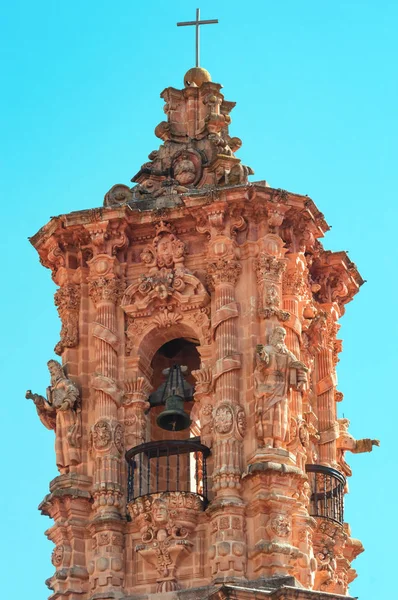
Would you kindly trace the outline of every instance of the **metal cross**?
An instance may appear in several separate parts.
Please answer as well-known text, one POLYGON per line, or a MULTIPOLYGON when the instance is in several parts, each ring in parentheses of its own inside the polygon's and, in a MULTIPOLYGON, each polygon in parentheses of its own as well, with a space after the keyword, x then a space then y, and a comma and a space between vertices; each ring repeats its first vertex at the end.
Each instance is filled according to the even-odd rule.
POLYGON ((219 19, 207 20, 200 20, 200 9, 196 9, 196 21, 184 22, 177 22, 177 26, 196 26, 196 67, 199 67, 200 41, 200 25, 211 24, 217 24, 219 19))

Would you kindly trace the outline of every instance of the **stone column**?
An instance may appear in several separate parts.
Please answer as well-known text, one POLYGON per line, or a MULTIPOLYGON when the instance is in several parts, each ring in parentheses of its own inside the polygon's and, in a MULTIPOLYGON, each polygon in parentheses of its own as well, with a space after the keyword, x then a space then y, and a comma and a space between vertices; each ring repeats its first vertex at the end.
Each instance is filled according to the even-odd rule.
POLYGON ((90 261, 89 294, 96 308, 95 320, 92 325, 92 333, 95 358, 95 369, 91 384, 94 391, 94 424, 92 430, 92 439, 94 462, 93 508, 95 515, 90 527, 93 540, 93 555, 89 568, 92 590, 102 593, 101 598, 122 597, 123 573, 123 544, 122 499, 123 495, 121 469, 122 454, 124 449, 122 425, 118 422, 118 409, 121 403, 122 393, 117 385, 119 340, 116 315, 116 306, 121 294, 123 286, 117 259, 106 254, 99 254, 90 261))
POLYGON ((225 215, 217 213, 209 219, 216 229, 212 231, 211 260, 208 270, 214 290, 214 315, 212 321, 216 360, 213 372, 215 403, 213 414, 213 488, 216 496, 209 509, 211 517, 212 544, 209 551, 213 578, 217 581, 244 577, 246 568, 246 545, 244 529, 244 506, 241 496, 241 478, 243 470, 242 442, 246 427, 246 416, 239 402, 241 358, 239 352, 237 320, 239 313, 235 295, 235 287, 241 271, 241 264, 236 260, 235 241, 221 234, 225 215))
POLYGON ((322 310, 315 320, 313 334, 315 338, 316 353, 315 357, 316 373, 317 414, 319 427, 319 463, 337 468, 337 458, 336 441, 339 435, 339 429, 336 417, 335 390, 337 382, 333 355, 337 329, 337 324, 330 306, 322 305, 322 310))

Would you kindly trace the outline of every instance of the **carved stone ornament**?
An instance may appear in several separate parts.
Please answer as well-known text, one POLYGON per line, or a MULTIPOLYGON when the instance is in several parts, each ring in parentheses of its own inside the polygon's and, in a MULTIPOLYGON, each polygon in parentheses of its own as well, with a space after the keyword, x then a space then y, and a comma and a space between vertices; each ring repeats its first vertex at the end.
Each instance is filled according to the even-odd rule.
POLYGON ((242 269, 241 264, 237 260, 225 258, 219 258, 209 263, 207 274, 209 281, 215 286, 222 283, 228 283, 234 285, 236 285, 242 269))
POLYGON ((257 279, 259 283, 266 279, 280 284, 282 275, 286 268, 286 260, 276 258, 264 252, 261 252, 255 264, 257 279))
POLYGON ((288 537, 291 531, 291 527, 289 521, 286 517, 282 515, 278 515, 271 520, 270 526, 273 533, 280 537, 288 537))
POLYGON ((156 569, 158 574, 157 583, 157 593, 165 593, 179 589, 177 578, 177 568, 184 556, 192 551, 194 545, 189 539, 189 534, 195 529, 199 515, 202 510, 202 503, 198 495, 188 492, 171 492, 161 494, 141 497, 128 505, 128 510, 131 517, 138 525, 140 530, 142 543, 138 544, 135 549, 138 553, 156 569))
POLYGON ((246 414, 242 408, 239 408, 236 414, 236 425, 238 432, 242 438, 243 438, 246 432, 247 424, 246 414))
POLYGON ((106 419, 101 419, 94 424, 93 431, 93 445, 96 450, 103 450, 109 447, 111 443, 112 439, 112 431, 110 423, 106 419))
POLYGON ((217 407, 214 412, 214 428, 217 433, 223 434, 227 434, 232 431, 234 419, 233 415, 233 411, 231 406, 227 404, 224 404, 217 407))
POLYGON ((119 453, 123 452, 124 443, 123 442, 124 434, 122 425, 119 423, 115 425, 114 434, 114 442, 115 446, 119 453))
POLYGON ((98 277, 89 281, 89 294, 95 305, 102 301, 116 304, 119 298, 122 296, 124 285, 121 279, 112 275, 110 276, 98 277))
POLYGON ((128 186, 121 184, 116 184, 105 194, 104 201, 104 206, 107 207, 121 205, 126 204, 133 199, 133 195, 131 190, 128 186))
POLYGON ((61 566, 63 562, 64 554, 64 546, 62 545, 57 545, 53 550, 52 552, 51 559, 52 564, 57 568, 61 566))
POLYGON ((153 241, 144 248, 141 254, 141 259, 147 269, 147 273, 142 275, 137 283, 130 285, 125 292, 122 302, 122 306, 132 316, 137 313, 142 314, 149 311, 156 307, 177 304, 184 310, 206 306, 209 301, 209 297, 203 285, 198 278, 191 273, 184 265, 184 257, 186 253, 185 244, 173 233, 169 224, 162 221, 156 225, 156 235, 153 241))
POLYGON ((61 473, 68 473, 71 467, 80 463, 81 459, 81 411, 79 391, 75 384, 66 376, 62 366, 58 361, 52 360, 47 362, 51 377, 51 384, 47 389, 47 398, 37 394, 33 394, 29 389, 26 393, 26 398, 33 400, 40 420, 48 429, 54 429, 56 434, 55 445, 57 467, 61 473))
POLYGON ((55 348, 55 352, 60 355, 65 348, 71 348, 77 346, 79 342, 79 318, 80 296, 80 285, 68 283, 58 289, 54 295, 54 299, 62 324, 60 335, 60 340, 55 348))
POLYGON ((240 147, 242 143, 240 139, 229 135, 228 128, 230 121, 229 113, 235 104, 224 100, 218 85, 211 83, 209 73, 203 81, 203 69, 194 68, 189 70, 184 79, 185 84, 189 91, 189 96, 185 90, 166 89, 161 93, 165 101, 164 111, 168 120, 160 122, 155 129, 155 135, 163 141, 160 147, 149 154, 148 159, 132 180, 138 184, 133 191, 137 200, 148 197, 157 198, 166 193, 168 188, 174 187, 177 193, 183 193, 194 188, 242 184, 247 182, 248 175, 253 173, 252 169, 241 164, 239 159, 234 154, 240 147), (192 110, 194 101, 196 118, 192 120, 189 116, 192 110))

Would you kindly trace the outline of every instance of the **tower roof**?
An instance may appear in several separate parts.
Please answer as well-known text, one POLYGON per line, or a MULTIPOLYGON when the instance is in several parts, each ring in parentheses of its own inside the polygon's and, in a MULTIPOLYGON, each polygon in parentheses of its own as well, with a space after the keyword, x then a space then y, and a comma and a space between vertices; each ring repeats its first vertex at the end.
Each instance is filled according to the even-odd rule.
POLYGON ((222 85, 211 81, 209 72, 200 67, 194 67, 184 75, 184 89, 167 88, 160 94, 165 102, 164 111, 168 118, 156 125, 155 134, 162 142, 158 149, 151 152, 148 157, 149 161, 144 163, 132 179, 134 186, 116 185, 105 195, 104 205, 109 206, 144 201, 146 206, 156 208, 170 203, 170 196, 178 203, 178 194, 199 190, 248 183, 248 176, 254 173, 250 167, 242 165, 240 160, 235 154, 243 143, 238 137, 232 137, 229 132, 230 114, 236 103, 225 100, 221 91, 222 85))

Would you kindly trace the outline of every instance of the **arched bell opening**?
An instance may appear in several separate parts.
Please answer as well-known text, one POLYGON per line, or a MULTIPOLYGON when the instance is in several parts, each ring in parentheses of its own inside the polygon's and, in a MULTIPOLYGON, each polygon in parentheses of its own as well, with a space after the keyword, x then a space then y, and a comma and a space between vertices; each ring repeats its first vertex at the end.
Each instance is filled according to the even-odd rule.
MULTIPOLYGON (((161 346, 154 355, 151 363, 153 392, 150 398, 152 406, 150 410, 150 441, 186 439, 192 438, 190 416, 194 405, 193 397, 195 381, 191 372, 200 368, 200 356, 197 349, 198 341, 193 338, 181 338, 172 339, 161 346), (172 378, 172 389, 179 388, 178 395, 184 397, 176 412, 178 423, 176 429, 168 426, 168 419, 162 417, 171 412, 170 407, 159 403, 163 399, 163 403, 170 396, 171 390, 167 388, 172 378), (184 423, 184 417, 178 415, 183 411, 187 415, 184 423)), ((197 432, 197 421, 195 420, 195 429, 197 432)))

